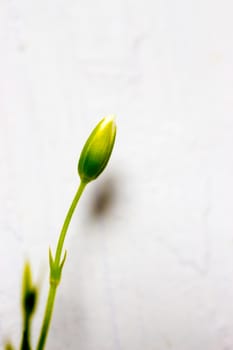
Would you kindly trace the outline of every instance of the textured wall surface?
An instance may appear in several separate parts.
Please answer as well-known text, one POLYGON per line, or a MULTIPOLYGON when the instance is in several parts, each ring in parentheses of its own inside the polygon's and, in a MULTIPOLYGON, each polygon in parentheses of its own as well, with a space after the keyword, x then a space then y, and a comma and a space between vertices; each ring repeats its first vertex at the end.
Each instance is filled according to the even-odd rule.
POLYGON ((114 112, 117 116, 118 132, 116 145, 108 169, 99 180, 89 185, 72 222, 66 242, 68 255, 57 297, 47 350, 75 349, 82 350, 233 350, 233 49, 232 0, 144 0, 99 0, 0 0, 0 340, 0 346, 9 335, 17 345, 20 335, 20 278, 24 261, 28 257, 32 264, 35 277, 41 286, 39 309, 34 321, 33 339, 36 344, 48 286, 48 245, 54 249, 64 216, 79 182, 76 169, 78 157, 84 142, 90 131, 102 116, 114 112))

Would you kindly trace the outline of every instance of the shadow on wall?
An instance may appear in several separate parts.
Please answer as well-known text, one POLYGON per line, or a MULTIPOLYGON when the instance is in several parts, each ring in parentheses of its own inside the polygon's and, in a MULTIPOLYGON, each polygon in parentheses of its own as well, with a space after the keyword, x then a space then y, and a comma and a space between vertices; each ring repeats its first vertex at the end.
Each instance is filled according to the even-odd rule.
POLYGON ((118 185, 119 181, 117 177, 112 175, 106 178, 104 182, 99 183, 95 188, 91 197, 89 210, 87 214, 89 219, 93 221, 108 217, 113 211, 117 205, 118 199, 118 185))

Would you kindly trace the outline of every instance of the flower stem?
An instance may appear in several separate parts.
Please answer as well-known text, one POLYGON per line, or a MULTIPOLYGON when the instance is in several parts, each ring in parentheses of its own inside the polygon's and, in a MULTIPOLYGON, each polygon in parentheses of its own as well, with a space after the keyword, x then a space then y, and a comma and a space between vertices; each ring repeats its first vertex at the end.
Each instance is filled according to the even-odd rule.
POLYGON ((21 350, 31 350, 30 343, 30 339, 29 341, 30 335, 30 319, 31 317, 27 314, 26 313, 24 323, 24 327, 22 339, 21 346, 21 350))
POLYGON ((79 200, 87 184, 81 181, 67 214, 58 240, 55 257, 54 261, 51 254, 50 259, 50 286, 44 316, 40 334, 36 350, 43 350, 46 340, 49 328, 52 315, 56 292, 58 286, 60 281, 62 268, 64 263, 65 255, 63 259, 60 263, 63 246, 68 228, 73 214, 79 200))
POLYGON ((50 284, 50 287, 48 295, 47 301, 44 318, 41 330, 39 341, 37 346, 37 350, 42 350, 44 347, 48 332, 51 319, 52 315, 53 308, 55 299, 57 286, 53 284, 50 284))

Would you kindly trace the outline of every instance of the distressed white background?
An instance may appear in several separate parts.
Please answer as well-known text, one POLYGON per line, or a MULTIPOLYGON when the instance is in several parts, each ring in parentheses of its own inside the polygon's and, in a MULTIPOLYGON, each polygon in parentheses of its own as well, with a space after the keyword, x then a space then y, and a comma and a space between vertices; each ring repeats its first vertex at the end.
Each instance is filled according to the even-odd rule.
POLYGON ((36 343, 46 297, 48 273, 48 245, 54 250, 57 237, 65 214, 79 181, 76 172, 78 157, 85 139, 95 124, 106 114, 113 113, 117 114, 118 132, 116 146, 107 170, 100 179, 88 186, 73 220, 65 245, 68 251, 62 282, 58 291, 53 321, 47 344, 49 350, 73 349, 86 350, 233 350, 233 95, 233 4, 231 0, 144 0, 100 0, 0 0, 0 332, 1 346, 8 335, 18 345, 20 334, 20 276, 25 258, 30 258, 35 277, 42 287, 38 312, 34 322, 33 339, 36 343), (104 200, 103 209, 95 208, 104 200))

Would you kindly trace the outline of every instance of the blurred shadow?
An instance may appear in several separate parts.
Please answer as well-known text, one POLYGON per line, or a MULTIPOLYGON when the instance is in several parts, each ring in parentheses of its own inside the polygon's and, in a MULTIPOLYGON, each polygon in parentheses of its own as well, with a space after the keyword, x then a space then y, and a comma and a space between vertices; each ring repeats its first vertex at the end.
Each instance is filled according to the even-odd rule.
POLYGON ((100 183, 99 184, 96 188, 92 196, 91 200, 90 209, 88 215, 91 219, 96 220, 107 216, 110 215, 116 205, 118 197, 117 192, 118 182, 116 177, 112 176, 107 178, 104 182, 100 183))

